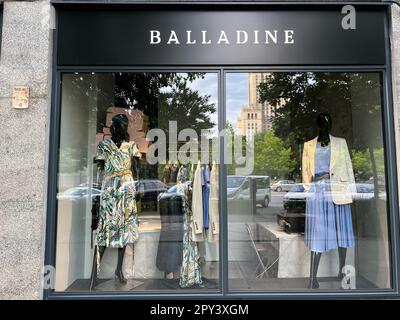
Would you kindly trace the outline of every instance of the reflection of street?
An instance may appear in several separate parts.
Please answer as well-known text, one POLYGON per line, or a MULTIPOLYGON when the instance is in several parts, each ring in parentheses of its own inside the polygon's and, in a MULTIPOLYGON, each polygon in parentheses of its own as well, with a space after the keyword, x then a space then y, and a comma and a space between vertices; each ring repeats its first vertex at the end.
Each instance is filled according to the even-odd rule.
POLYGON ((258 217, 255 219, 259 218, 264 221, 269 222, 275 222, 276 220, 276 215, 282 211, 283 207, 283 198, 286 193, 287 192, 278 192, 272 191, 271 194, 271 200, 269 206, 266 208, 260 207, 262 206, 257 206, 256 212, 258 217))
POLYGON ((234 278, 245 279, 253 277, 255 271, 259 262, 255 253, 253 241, 260 247, 266 245, 265 232, 260 233, 258 226, 268 223, 273 224, 277 226, 277 214, 283 210, 283 198, 286 192, 279 192, 271 191, 271 200, 267 208, 257 205, 255 214, 250 201, 228 201, 228 230, 230 273, 230 279, 234 278), (249 228, 253 234, 250 236, 249 228))
POLYGON ((283 198, 286 192, 276 192, 272 191, 271 194, 271 200, 268 207, 266 208, 259 205, 256 206, 256 212, 253 212, 253 207, 249 201, 228 201, 228 206, 229 222, 242 222, 240 223, 249 222, 277 222, 277 214, 283 210, 283 198))

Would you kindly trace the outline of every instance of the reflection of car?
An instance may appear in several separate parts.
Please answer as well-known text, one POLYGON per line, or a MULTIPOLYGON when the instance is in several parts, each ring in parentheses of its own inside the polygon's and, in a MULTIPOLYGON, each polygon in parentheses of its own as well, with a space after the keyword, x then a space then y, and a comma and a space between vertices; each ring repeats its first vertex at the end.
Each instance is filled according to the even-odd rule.
POLYGON ((356 183, 356 187, 357 193, 374 193, 374 187, 373 183, 372 183, 366 182, 368 183, 356 183))
POLYGON ((285 210, 292 212, 305 212, 305 201, 307 193, 305 191, 303 184, 294 184, 288 192, 284 195, 283 200, 283 206, 285 210))
POLYGON ((170 194, 175 193, 177 193, 177 189, 178 185, 175 185, 171 187, 164 192, 159 194, 157 198, 159 199, 165 194, 172 193, 170 194))
POLYGON ((162 198, 168 195, 169 194, 176 194, 177 192, 177 186, 179 185, 174 185, 158 195, 157 197, 157 201, 158 201, 162 198))
MULTIPOLYGON (((159 203, 160 205, 160 201, 165 200, 169 201, 171 199, 176 199, 175 195, 176 196, 178 196, 177 191, 179 184, 178 184, 169 188, 164 192, 159 194, 157 198, 158 207, 158 211, 160 210, 159 203)), ((184 184, 191 185, 191 182, 187 181, 189 182, 185 182, 184 184)))
POLYGON ((73 188, 67 189, 67 190, 58 194, 57 197, 58 200, 80 200, 89 197, 89 192, 92 199, 96 197, 101 195, 101 190, 96 188, 91 188, 91 190, 87 187, 75 187, 73 188))
POLYGON ((256 203, 261 205, 264 207, 268 207, 271 197, 270 180, 269 176, 257 176, 227 176, 227 192, 228 200, 250 200, 250 183, 255 183, 256 193, 256 203))
POLYGON ((167 190, 169 188, 164 183, 159 180, 154 179, 147 179, 136 181, 136 189, 138 193, 139 198, 141 202, 141 211, 148 211, 157 210, 157 200, 159 195, 167 190))
MULTIPOLYGON (((92 183, 92 188, 93 188, 101 190, 102 187, 101 184, 97 183, 92 183)), ((87 183, 82 183, 78 186, 81 187, 87 187, 90 185, 87 183)))
MULTIPOLYGON (((283 198, 283 206, 284 210, 279 214, 277 216, 277 221, 280 226, 284 228, 285 231, 289 233, 294 232, 304 232, 306 211, 306 201, 307 197, 313 197, 313 192, 306 192, 303 184, 295 184, 283 198)), ((353 200, 368 200, 374 198, 374 187, 369 183, 356 183, 354 189, 358 191, 352 194, 353 200)), ((331 196, 330 192, 326 192, 325 196, 331 196)))
POLYGON ((280 180, 272 185, 271 188, 272 190, 280 192, 281 191, 289 191, 292 186, 293 186, 295 182, 292 180, 280 180))
MULTIPOLYGON (((307 195, 312 195, 312 193, 306 193, 303 184, 294 184, 288 192, 283 198, 283 206, 285 210, 292 212, 305 212, 305 202, 307 195)), ((355 183, 356 188, 355 188, 357 192, 352 194, 353 200, 365 200, 373 198, 374 194, 374 188, 373 184, 367 183, 355 183)))

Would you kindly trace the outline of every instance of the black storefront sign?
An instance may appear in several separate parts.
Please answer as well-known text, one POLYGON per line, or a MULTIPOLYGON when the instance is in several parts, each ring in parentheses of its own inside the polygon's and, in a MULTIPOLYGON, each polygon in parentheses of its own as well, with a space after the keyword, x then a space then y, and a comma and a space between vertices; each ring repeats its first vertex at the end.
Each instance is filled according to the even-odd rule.
POLYGON ((342 22, 346 15, 342 13, 342 6, 331 7, 309 8, 305 7, 291 8, 286 7, 257 9, 218 8, 212 11, 202 8, 194 9, 136 9, 92 10, 66 9, 59 12, 58 33, 59 37, 58 50, 58 64, 63 66, 76 65, 116 65, 120 66, 143 65, 298 65, 381 65, 385 63, 384 8, 356 6, 356 29, 343 29, 342 22))

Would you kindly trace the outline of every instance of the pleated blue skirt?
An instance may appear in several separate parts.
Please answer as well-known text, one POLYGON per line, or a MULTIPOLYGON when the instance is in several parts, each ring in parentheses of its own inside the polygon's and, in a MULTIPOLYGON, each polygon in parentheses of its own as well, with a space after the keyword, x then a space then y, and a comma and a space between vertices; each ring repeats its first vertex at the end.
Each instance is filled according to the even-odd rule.
POLYGON ((323 252, 340 247, 345 248, 353 247, 355 243, 352 220, 351 204, 337 205, 333 203, 332 198, 329 179, 313 182, 310 190, 307 195, 306 206, 305 245, 312 251, 319 252, 323 252))

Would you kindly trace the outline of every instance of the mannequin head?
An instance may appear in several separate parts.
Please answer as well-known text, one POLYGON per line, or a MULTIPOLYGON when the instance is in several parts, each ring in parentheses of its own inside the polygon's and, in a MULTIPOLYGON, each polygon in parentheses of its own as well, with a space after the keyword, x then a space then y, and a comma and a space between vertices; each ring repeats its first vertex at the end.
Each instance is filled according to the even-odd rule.
POLYGON ((319 114, 318 114, 316 119, 316 123, 319 129, 318 140, 322 145, 322 146, 326 146, 329 144, 330 140, 330 136, 329 136, 332 126, 332 120, 330 115, 326 113, 321 113, 319 114))
POLYGON ((124 141, 129 141, 129 135, 127 130, 128 130, 129 121, 127 116, 123 114, 118 114, 112 118, 112 123, 110 129, 113 141, 121 141, 126 140, 124 141))
POLYGON ((320 113, 317 115, 316 122, 316 123, 321 132, 328 133, 331 131, 332 125, 332 119, 330 115, 326 113, 320 113))

